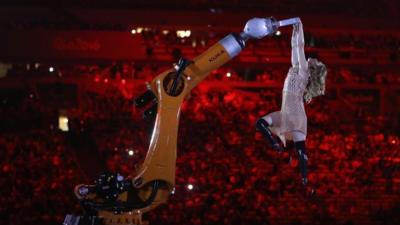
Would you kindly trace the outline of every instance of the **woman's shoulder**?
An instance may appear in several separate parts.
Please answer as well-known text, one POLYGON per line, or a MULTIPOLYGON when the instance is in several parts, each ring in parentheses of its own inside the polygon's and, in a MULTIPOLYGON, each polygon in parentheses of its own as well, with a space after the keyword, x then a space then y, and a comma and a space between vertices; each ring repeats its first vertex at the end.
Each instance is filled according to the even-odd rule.
POLYGON ((308 68, 309 67, 301 67, 297 65, 295 66, 293 66, 289 68, 288 73, 289 74, 307 74, 309 73, 308 68))

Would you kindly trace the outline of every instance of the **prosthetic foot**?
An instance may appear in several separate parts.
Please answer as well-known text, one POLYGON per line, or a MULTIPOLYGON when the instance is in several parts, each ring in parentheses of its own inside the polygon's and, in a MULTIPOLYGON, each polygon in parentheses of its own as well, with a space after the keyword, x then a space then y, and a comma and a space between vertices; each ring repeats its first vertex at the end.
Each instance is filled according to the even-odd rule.
POLYGON ((257 121, 256 126, 257 130, 260 131, 267 140, 273 149, 279 152, 282 152, 283 150, 282 146, 281 146, 277 140, 273 135, 271 131, 268 127, 269 127, 269 124, 262 118, 257 121))

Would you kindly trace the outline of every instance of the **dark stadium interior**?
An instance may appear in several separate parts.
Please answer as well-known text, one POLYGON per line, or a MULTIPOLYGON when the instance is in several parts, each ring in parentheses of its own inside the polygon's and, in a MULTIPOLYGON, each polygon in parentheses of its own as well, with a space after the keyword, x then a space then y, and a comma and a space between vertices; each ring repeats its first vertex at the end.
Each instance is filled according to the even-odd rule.
POLYGON ((372 1, 316 0, 249 0, 245 1, 181 0, 162 1, 158 0, 105 0, 61 1, 6 0, 0 2, 0 219, 0 224, 20 225, 31 224, 40 225, 61 224, 67 213, 83 213, 72 192, 76 184, 92 182, 99 173, 105 170, 122 173, 125 177, 135 172, 146 156, 153 121, 143 118, 142 111, 134 107, 132 100, 146 89, 146 83, 184 57, 192 59, 231 32, 240 32, 249 18, 273 16, 278 19, 301 17, 304 26, 306 55, 320 58, 328 66, 327 95, 315 99, 306 108, 308 119, 309 180, 316 188, 316 196, 310 199, 303 196, 296 160, 287 161, 294 152, 289 144, 288 150, 280 154, 273 151, 254 127, 257 118, 280 108, 283 81, 290 65, 290 27, 282 28, 280 34, 247 42, 246 47, 235 59, 211 73, 190 95, 183 104, 179 126, 176 189, 167 203, 145 215, 150 225, 183 225, 290 224, 391 225, 400 224, 400 2, 393 0, 372 1), (58 126, 67 119, 68 131, 62 131, 58 126), (179 37, 176 31, 191 31, 184 37, 179 37))

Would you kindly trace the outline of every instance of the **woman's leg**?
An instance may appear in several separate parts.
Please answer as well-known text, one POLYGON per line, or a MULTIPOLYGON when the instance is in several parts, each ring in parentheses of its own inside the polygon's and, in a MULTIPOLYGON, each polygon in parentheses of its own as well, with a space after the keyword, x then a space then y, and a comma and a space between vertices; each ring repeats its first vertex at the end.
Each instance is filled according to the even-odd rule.
POLYGON ((266 115, 259 119, 256 123, 256 129, 262 133, 263 135, 267 140, 273 149, 277 150, 278 151, 282 151, 282 147, 281 147, 269 128, 271 126, 279 127, 280 125, 280 120, 281 118, 280 111, 277 111, 266 115))
POLYGON ((300 172, 302 176, 302 181, 303 185, 306 185, 308 183, 307 172, 307 164, 308 158, 305 144, 306 136, 303 132, 297 131, 293 131, 292 134, 293 139, 296 151, 298 154, 299 166, 300 172))

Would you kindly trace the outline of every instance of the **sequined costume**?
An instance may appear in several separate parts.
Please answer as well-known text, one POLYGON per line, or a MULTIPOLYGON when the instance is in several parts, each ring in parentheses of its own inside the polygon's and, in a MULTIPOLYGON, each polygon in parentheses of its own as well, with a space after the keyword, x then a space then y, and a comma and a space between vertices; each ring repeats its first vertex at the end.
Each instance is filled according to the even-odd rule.
POLYGON ((302 132, 306 137, 307 133, 307 120, 303 98, 309 78, 308 64, 305 58, 304 49, 304 42, 302 26, 300 25, 300 29, 293 32, 292 41, 292 66, 287 73, 282 92, 282 99, 281 110, 270 114, 263 117, 264 119, 269 116, 272 117, 273 124, 270 127, 273 133, 280 137, 281 141, 285 144, 287 140, 293 140, 292 133, 295 131, 302 132))
POLYGON ((272 126, 270 127, 272 132, 278 136, 279 136, 283 143, 287 140, 292 140, 292 131, 299 131, 306 135, 307 135, 307 119, 305 110, 303 97, 304 93, 308 80, 309 74, 307 71, 301 70, 297 67, 291 67, 288 72, 287 76, 285 80, 283 89, 282 94, 282 99, 281 110, 270 114, 274 122, 272 126))

